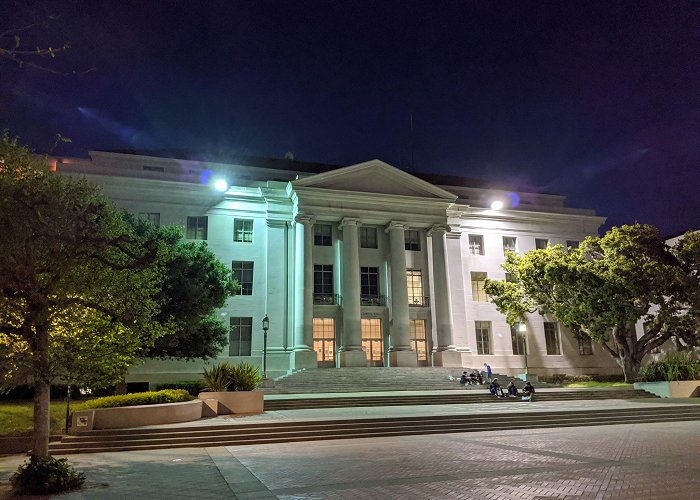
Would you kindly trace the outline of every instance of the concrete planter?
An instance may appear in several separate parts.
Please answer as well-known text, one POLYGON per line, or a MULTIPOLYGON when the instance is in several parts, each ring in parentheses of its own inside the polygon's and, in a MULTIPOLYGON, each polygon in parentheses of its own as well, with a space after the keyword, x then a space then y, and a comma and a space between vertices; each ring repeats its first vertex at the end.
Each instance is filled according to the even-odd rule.
POLYGON ((647 391, 663 398, 679 398, 700 397, 700 380, 693 380, 691 381, 657 382, 636 382, 633 388, 647 391))
POLYGON ((71 433, 78 433, 95 429, 112 429, 174 423, 191 421, 201 419, 203 402, 197 399, 186 402, 159 404, 83 410, 73 412, 72 417, 71 433))
MULTIPOLYGON (((218 404, 216 410, 216 414, 259 414, 264 412, 264 393, 260 391, 232 391, 230 392, 200 392, 198 396, 200 400, 216 400, 218 404)), ((211 406, 209 402, 207 401, 207 405, 211 406)))

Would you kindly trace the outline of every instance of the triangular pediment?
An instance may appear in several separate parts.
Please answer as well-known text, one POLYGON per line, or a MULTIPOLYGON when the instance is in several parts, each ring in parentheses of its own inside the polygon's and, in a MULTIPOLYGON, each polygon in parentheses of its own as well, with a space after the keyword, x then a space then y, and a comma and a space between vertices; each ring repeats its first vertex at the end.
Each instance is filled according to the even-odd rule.
POLYGON ((379 160, 370 160, 370 161, 299 179, 292 182, 293 187, 316 188, 320 189, 389 195, 428 198, 439 200, 454 201, 457 196, 379 160))

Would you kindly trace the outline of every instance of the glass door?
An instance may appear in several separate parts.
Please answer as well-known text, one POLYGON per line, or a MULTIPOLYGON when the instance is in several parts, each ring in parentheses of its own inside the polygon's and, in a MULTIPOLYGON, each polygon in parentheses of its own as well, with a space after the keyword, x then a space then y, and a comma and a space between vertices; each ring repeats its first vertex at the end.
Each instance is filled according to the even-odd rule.
POLYGON ((379 367, 383 366, 383 339, 380 319, 363 319, 361 321, 362 343, 363 349, 366 354, 369 366, 379 367))
POLYGON ((318 368, 335 367, 335 331, 333 318, 313 318, 313 345, 317 356, 318 368))
POLYGON ((418 366, 428 366, 428 354, 426 334, 425 320, 410 320, 410 331, 411 345, 412 349, 417 355, 418 366))

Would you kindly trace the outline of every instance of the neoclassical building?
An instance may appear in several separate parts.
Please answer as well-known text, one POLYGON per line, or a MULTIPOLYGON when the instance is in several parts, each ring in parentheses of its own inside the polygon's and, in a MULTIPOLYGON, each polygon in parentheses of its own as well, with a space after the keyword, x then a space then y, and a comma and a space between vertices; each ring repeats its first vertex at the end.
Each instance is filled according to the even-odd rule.
MULTIPOLYGON (((483 291, 486 278, 507 279, 501 267, 506 251, 524 252, 552 244, 575 246, 587 235, 595 235, 604 220, 592 211, 565 207, 563 196, 529 192, 515 192, 470 179, 408 173, 378 160, 342 167, 285 160, 234 158, 225 163, 134 154, 92 151, 89 159, 54 158, 52 166, 60 175, 80 175, 99 185, 116 204, 157 224, 182 226, 188 239, 206 241, 222 262, 229 263, 242 288, 219 313, 230 328, 229 345, 218 359, 263 364, 263 318, 268 315, 267 373, 273 377, 301 369, 345 367, 408 366, 478 367, 487 362, 500 373, 574 374, 619 373, 614 361, 596 345, 578 341, 554 319, 535 314, 517 328, 511 328, 483 291)), ((202 362, 150 361, 130 371, 128 381, 153 383, 198 378, 202 362)))

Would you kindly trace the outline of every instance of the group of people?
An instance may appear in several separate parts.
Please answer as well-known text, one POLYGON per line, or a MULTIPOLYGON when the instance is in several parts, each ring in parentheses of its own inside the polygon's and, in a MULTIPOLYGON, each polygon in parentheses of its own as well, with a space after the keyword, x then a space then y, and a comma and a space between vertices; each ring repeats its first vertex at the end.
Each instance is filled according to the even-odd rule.
MULTIPOLYGON (((469 372, 465 371, 462 373, 459 383, 465 385, 480 385, 484 383, 484 379, 489 385, 489 392, 496 397, 516 397, 520 396, 518 389, 512 381, 507 385, 506 394, 496 378, 492 378, 492 371, 490 365, 484 363, 485 370, 483 376, 479 370, 474 369, 469 372)), ((526 382, 522 390, 522 400, 532 401, 535 389, 529 381, 526 382)))

